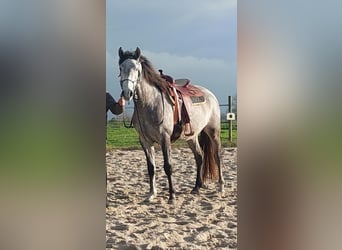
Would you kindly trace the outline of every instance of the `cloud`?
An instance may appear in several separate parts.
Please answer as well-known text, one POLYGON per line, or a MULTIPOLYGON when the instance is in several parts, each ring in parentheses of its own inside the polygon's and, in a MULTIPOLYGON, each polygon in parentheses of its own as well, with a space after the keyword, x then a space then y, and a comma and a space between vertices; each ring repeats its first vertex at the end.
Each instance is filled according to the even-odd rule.
POLYGON ((235 57, 236 43, 236 0, 224 0, 206 1, 185 0, 180 5, 178 1, 128 1, 107 1, 107 43, 110 50, 117 50, 120 45, 128 49, 138 46, 149 51, 176 53, 179 54, 187 55, 190 50, 194 56, 201 57, 235 57))
MULTIPOLYGON (((164 52, 160 53, 146 50, 142 50, 142 54, 150 60, 156 70, 163 69, 164 73, 172 76, 175 78, 188 78, 195 84, 201 85, 211 90, 217 97, 221 103, 226 102, 227 96, 236 94, 236 62, 227 62, 221 59, 203 58, 199 58, 192 56, 181 56, 164 52)), ((117 64, 118 57, 107 51, 107 71, 110 70, 107 74, 107 87, 116 93, 120 93, 120 89, 117 83, 118 81, 117 75, 119 74, 119 68, 117 64)))
POLYGON ((222 104, 227 102, 227 96, 236 94, 236 10, 237 0, 217 0, 213 1, 201 0, 186 0, 181 2, 177 1, 166 1, 155 0, 145 1, 127 0, 123 1, 107 0, 107 75, 107 89, 115 96, 119 96, 120 90, 118 77, 118 48, 122 46, 124 50, 132 50, 139 46, 145 56, 152 62, 156 69, 162 68, 166 74, 170 74, 176 78, 189 78, 193 82, 212 90, 222 104))
POLYGON ((150 60, 156 69, 162 68, 166 74, 170 74, 175 78, 189 78, 194 83, 205 87, 213 91, 221 101, 226 100, 229 94, 233 95, 236 91, 236 62, 227 62, 221 59, 209 58, 199 58, 192 56, 182 56, 174 54, 165 53, 156 53, 151 51, 143 50, 143 54, 150 60))
POLYGON ((178 24, 184 23, 182 24, 197 22, 204 23, 208 20, 221 20, 227 18, 227 14, 232 11, 236 11, 237 0, 221 0, 219 1, 193 1, 191 5, 187 5, 186 10, 182 4, 182 8, 183 7, 179 17, 174 20, 178 20, 178 24))

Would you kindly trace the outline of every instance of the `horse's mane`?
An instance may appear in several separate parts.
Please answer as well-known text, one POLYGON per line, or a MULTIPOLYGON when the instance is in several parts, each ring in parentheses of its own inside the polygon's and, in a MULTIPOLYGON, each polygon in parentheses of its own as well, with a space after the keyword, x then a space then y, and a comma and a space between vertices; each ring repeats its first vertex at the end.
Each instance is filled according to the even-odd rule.
MULTIPOLYGON (((139 60, 142 66, 142 73, 144 78, 147 82, 148 83, 154 86, 155 86, 163 92, 167 92, 168 85, 166 81, 161 77, 159 73, 158 74, 152 65, 152 64, 146 57, 141 55, 139 58, 139 60)), ((135 56, 134 52, 126 51, 122 54, 124 55, 120 57, 119 61, 119 65, 127 59, 136 59, 135 56)))
POLYGON ((140 56, 140 61, 142 65, 143 76, 149 84, 151 84, 155 86, 164 92, 167 91, 168 85, 166 81, 161 77, 159 73, 156 72, 151 63, 146 57, 142 56, 140 56))

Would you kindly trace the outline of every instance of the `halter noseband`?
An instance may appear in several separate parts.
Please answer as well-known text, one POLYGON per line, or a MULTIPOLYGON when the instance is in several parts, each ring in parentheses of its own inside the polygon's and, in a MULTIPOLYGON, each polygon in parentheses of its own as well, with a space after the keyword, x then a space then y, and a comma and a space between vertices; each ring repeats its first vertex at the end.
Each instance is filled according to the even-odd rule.
MULTIPOLYGON (((130 79, 126 78, 127 79, 120 80, 120 82, 121 88, 124 81, 129 81, 133 83, 137 83, 140 82, 141 73, 139 69, 138 71, 138 78, 134 81, 130 79)), ((120 64, 121 65, 123 62, 120 64)), ((129 57, 128 59, 130 59, 129 57)))
POLYGON ((123 82, 126 81, 131 81, 133 83, 138 82, 140 79, 140 75, 136 81, 134 81, 132 80, 127 78, 122 80, 120 80, 120 84, 122 87, 123 82))
MULTIPOLYGON (((125 81, 132 82, 134 84, 138 84, 140 81, 141 76, 141 72, 142 71, 138 70, 138 78, 136 80, 132 80, 128 78, 121 80, 120 79, 120 83, 121 89, 122 89, 123 82, 125 81)), ((136 85, 133 91, 133 99, 136 101, 138 98, 136 91, 136 85)), ((136 60, 133 58, 127 58, 125 61, 128 59, 132 59, 136 60)), ((121 96, 122 96, 123 92, 122 90, 121 96)), ((120 64, 121 65, 124 61, 120 64)))

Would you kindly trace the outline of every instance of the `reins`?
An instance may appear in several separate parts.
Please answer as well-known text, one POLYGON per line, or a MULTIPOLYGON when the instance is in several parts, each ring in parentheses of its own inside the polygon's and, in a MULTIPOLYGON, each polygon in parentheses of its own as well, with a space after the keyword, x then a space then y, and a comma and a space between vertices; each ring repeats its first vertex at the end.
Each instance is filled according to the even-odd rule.
MULTIPOLYGON (((137 101, 139 100, 139 96, 137 95, 136 90, 134 90, 133 99, 135 108, 134 106, 135 113, 136 112, 139 125, 141 131, 146 141, 146 138, 143 132, 142 125, 141 127, 141 122, 138 109, 137 106, 137 101)), ((163 92, 158 86, 157 89, 160 93, 161 95, 163 111, 162 112, 162 117, 161 121, 157 124, 155 125, 159 126, 164 123, 165 109, 165 104, 163 92)), ((133 115, 130 122, 130 125, 127 126, 127 125, 124 118, 125 117, 125 113, 123 110, 123 123, 125 128, 133 128, 133 115)), ((134 81, 127 78, 122 80, 121 79, 120 84, 122 88, 122 83, 125 81, 130 81, 134 83, 134 81)), ((141 83, 142 81, 140 76, 141 76, 140 70, 138 73, 139 73, 137 81, 137 83, 141 83)))
POLYGON ((125 119, 125 109, 123 109, 123 123, 125 128, 133 128, 133 115, 130 122, 130 124, 129 126, 127 126, 124 117, 125 119))
MULTIPOLYGON (((162 100, 163 113, 162 120, 156 125, 160 126, 163 122, 164 120, 165 110, 165 104, 163 92, 159 89, 158 89, 160 92, 162 100)), ((125 108, 123 111, 123 123, 125 128, 133 128, 133 115, 132 117, 129 125, 127 125, 124 118, 125 118, 125 108)), ((139 124, 141 131, 143 131, 141 125, 141 123, 138 108, 135 108, 135 112, 136 111, 139 124)), ((138 99, 136 96, 138 95, 134 94, 134 98, 133 97, 135 107, 138 100, 138 99)))

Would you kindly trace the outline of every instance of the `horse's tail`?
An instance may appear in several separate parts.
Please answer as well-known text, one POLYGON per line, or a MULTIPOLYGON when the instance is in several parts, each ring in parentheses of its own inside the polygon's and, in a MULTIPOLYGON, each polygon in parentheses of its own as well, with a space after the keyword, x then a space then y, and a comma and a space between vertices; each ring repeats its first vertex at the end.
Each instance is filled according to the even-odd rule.
POLYGON ((200 134, 199 142, 201 147, 203 151, 203 159, 202 172, 201 172, 203 183, 205 183, 208 179, 211 180, 217 180, 218 176, 218 167, 215 160, 215 154, 212 142, 207 134, 203 131, 200 134))

